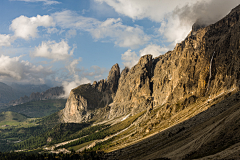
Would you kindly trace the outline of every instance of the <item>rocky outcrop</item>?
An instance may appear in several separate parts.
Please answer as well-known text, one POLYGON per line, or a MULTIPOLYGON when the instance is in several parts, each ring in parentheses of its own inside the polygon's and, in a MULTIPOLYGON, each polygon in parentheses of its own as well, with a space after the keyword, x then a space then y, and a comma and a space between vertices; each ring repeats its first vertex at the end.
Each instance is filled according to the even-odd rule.
POLYGON ((113 65, 109 73, 107 80, 107 87, 106 89, 110 91, 112 93, 116 93, 116 92, 118 88, 118 83, 120 76, 120 69, 118 64, 114 64, 116 65, 113 65))
POLYGON ((111 108, 108 118, 112 118, 126 114, 130 112, 133 114, 143 111, 145 109, 147 109, 149 101, 149 97, 151 99, 152 92, 151 87, 152 86, 151 79, 153 74, 152 73, 153 64, 152 63, 152 55, 148 55, 141 57, 137 65, 130 69, 130 72, 126 67, 122 72, 118 89, 112 105, 111 104, 111 108))
POLYGON ((105 108, 104 117, 110 119, 128 114, 133 114, 158 106, 166 104, 170 105, 169 114, 172 113, 171 104, 176 104, 182 101, 187 102, 194 97, 194 101, 200 97, 206 97, 213 98, 222 93, 239 89, 240 83, 240 43, 239 39, 240 35, 240 5, 234 9, 224 18, 216 23, 206 27, 200 25, 194 24, 193 29, 189 34, 184 41, 176 45, 173 51, 170 51, 165 54, 155 58, 150 55, 146 55, 140 58, 139 62, 131 69, 125 68, 120 75, 118 64, 114 65, 109 73, 108 79, 99 81, 92 84, 84 85, 80 86, 72 91, 64 110, 65 122, 68 122, 75 115, 74 120, 69 122, 79 122, 91 119, 97 114, 92 112, 98 108, 105 108), (86 116, 83 116, 84 112, 86 116))
POLYGON ((86 121, 96 117, 96 114, 98 114, 97 109, 101 108, 108 107, 108 104, 112 103, 113 99, 115 96, 117 90, 119 78, 120 78, 120 69, 117 63, 111 69, 109 73, 108 78, 107 80, 101 80, 98 82, 93 82, 93 84, 87 84, 81 85, 71 91, 64 110, 62 112, 62 116, 63 122, 75 122, 73 123, 79 122, 86 121))
POLYGON ((60 96, 64 94, 64 92, 63 87, 55 87, 51 88, 45 91, 46 92, 40 92, 42 93, 36 92, 36 93, 34 92, 30 94, 32 95, 28 96, 20 97, 19 99, 15 100, 12 101, 8 103, 8 105, 12 105, 13 106, 25 103, 32 101, 46 100, 51 99, 56 99, 60 97, 60 96))

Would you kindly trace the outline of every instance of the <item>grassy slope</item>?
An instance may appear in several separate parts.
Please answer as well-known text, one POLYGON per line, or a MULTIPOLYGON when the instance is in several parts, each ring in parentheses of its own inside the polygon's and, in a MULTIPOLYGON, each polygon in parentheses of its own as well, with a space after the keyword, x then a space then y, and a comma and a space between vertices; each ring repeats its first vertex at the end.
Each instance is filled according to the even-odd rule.
POLYGON ((8 124, 9 126, 4 127, 4 126, 0 127, 0 137, 1 141, 0 146, 0 152, 4 152, 12 150, 24 148, 24 141, 32 137, 36 137, 44 133, 53 127, 60 123, 59 120, 58 112, 55 113, 49 116, 48 116, 41 118, 28 118, 20 114, 9 111, 2 113, 1 112, 1 116, 0 123, 4 124, 8 124), (19 141, 17 140, 21 140, 21 142, 17 143, 14 144, 14 141, 19 141))
MULTIPOLYGON (((113 135, 123 130, 128 127, 141 116, 146 112, 144 111, 128 118, 125 120, 113 125, 109 126, 104 126, 107 128, 103 128, 97 132, 92 132, 91 134, 87 134, 88 136, 81 138, 78 140, 67 144, 59 147, 60 148, 70 148, 74 149, 78 148, 78 149, 83 146, 88 145, 88 142, 86 145, 86 142, 94 141, 95 140, 99 140, 105 138, 105 137, 113 135), (84 145, 81 145, 82 144, 84 145)), ((102 146, 98 146, 98 148, 96 150, 102 149, 102 146)))
POLYGON ((22 123, 27 120, 27 117, 21 114, 9 111, 4 112, 0 113, 0 126, 3 127, 5 126, 3 125, 12 126, 16 126, 22 123))
MULTIPOLYGON (((124 159, 153 159, 165 157, 172 159, 190 159, 199 158, 219 153, 240 142, 240 120, 239 116, 240 112, 240 94, 239 92, 229 97, 223 96, 217 100, 202 105, 198 102, 183 110, 168 120, 166 124, 161 122, 166 127, 173 124, 173 126, 164 130, 160 127, 161 132, 150 136, 151 132, 147 133, 145 131, 140 134, 149 138, 139 140, 135 139, 138 133, 133 130, 127 137, 122 136, 105 143, 110 149, 107 149, 108 151, 122 148, 121 150, 117 150, 109 154, 109 158, 113 158, 124 159), (174 125, 174 121, 184 119, 181 123, 174 125), (193 116, 197 110, 201 111, 198 115, 193 116), (191 117, 186 117, 188 112, 191 117), (208 109, 204 111, 203 107, 208 109), (134 141, 136 143, 130 143, 134 141)), ((216 156, 222 156, 223 160, 227 156, 226 152, 216 156)), ((147 126, 151 125, 150 120, 147 126)))
POLYGON ((35 101, 26 103, 19 105, 9 107, 5 109, 0 110, 0 112, 7 111, 11 111, 23 114, 28 116, 31 117, 37 118, 47 116, 52 114, 58 111, 63 109, 64 108, 66 103, 66 99, 52 99, 54 100, 49 100, 35 101))

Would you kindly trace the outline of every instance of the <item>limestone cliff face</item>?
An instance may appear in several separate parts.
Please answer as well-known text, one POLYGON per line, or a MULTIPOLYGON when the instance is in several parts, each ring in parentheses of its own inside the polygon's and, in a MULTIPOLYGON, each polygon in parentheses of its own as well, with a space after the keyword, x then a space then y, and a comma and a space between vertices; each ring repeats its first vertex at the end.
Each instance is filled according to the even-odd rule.
POLYGON ((118 81, 120 77, 120 69, 117 63, 111 69, 107 80, 101 80, 98 82, 95 81, 93 84, 89 84, 81 85, 71 91, 64 110, 63 109, 62 114, 63 122, 81 122, 89 120, 96 117, 98 113, 98 111, 96 110, 106 107, 112 102, 118 87, 118 81))
POLYGON ((109 118, 112 118, 126 114, 130 112, 134 112, 132 114, 143 111, 145 109, 147 109, 149 101, 149 96, 150 98, 152 93, 151 88, 151 82, 150 82, 152 75, 152 66, 153 68, 152 59, 152 55, 147 55, 142 57, 141 57, 137 65, 130 69, 130 71, 126 68, 122 71, 119 85, 113 104, 111 105, 111 109, 109 114, 109 118))
POLYGON ((131 113, 132 115, 144 110, 148 110, 156 106, 160 106, 164 104, 177 104, 180 100, 187 101, 190 97, 191 101, 199 97, 205 96, 211 98, 213 98, 226 91, 239 90, 240 82, 240 30, 240 5, 234 9, 224 18, 216 23, 206 27, 202 26, 194 26, 192 31, 182 43, 177 44, 173 51, 170 51, 165 54, 155 58, 150 55, 146 55, 140 58, 139 62, 131 69, 126 68, 120 73, 119 65, 114 65, 109 73, 107 81, 103 80, 92 84, 84 85, 78 87, 71 92, 69 99, 64 110, 66 119, 68 123, 70 118, 75 116, 75 122, 90 119, 95 116, 96 112, 90 114, 89 110, 94 110, 98 108, 105 108, 104 117, 110 119, 131 113))
POLYGON ((75 95, 73 91, 71 91, 65 107, 63 114, 63 118, 64 122, 78 122, 85 121, 91 118, 91 115, 89 114, 87 114, 87 101, 84 97, 77 95, 75 95))
POLYGON ((110 91, 110 92, 115 93, 117 91, 118 85, 118 81, 120 77, 120 69, 118 64, 114 64, 116 65, 113 65, 109 73, 107 80, 107 89, 111 90, 110 91))
POLYGON ((154 77, 152 78, 153 84, 153 92, 154 102, 157 104, 163 104, 167 102, 171 103, 175 103, 182 98, 193 95, 198 97, 203 96, 209 96, 213 97, 228 90, 233 90, 239 88, 239 78, 240 72, 239 68, 240 56, 239 38, 240 34, 239 30, 240 24, 239 17, 240 19, 240 11, 238 6, 238 9, 234 9, 229 15, 216 23, 205 28, 201 28, 196 31, 192 31, 183 42, 177 45, 174 50, 166 54, 155 59, 156 64, 154 68, 154 77))

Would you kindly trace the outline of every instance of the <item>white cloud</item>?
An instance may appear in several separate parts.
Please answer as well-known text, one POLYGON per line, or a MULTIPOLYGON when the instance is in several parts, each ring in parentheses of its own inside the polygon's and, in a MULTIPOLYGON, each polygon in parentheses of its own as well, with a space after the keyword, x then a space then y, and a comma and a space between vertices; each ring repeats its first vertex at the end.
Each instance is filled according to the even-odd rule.
POLYGON ((164 35, 167 40, 167 41, 172 42, 178 43, 182 41, 192 29, 192 25, 197 21, 199 22, 197 23, 208 25, 216 22, 228 14, 232 8, 239 4, 239 0, 231 0, 227 1, 223 0, 209 0, 207 1, 199 1, 190 5, 190 4, 185 5, 182 7, 176 7, 168 18, 163 24, 159 30, 162 35, 164 35))
POLYGON ((0 57, 0 80, 2 81, 6 81, 10 82, 16 80, 24 82, 23 81, 33 84, 34 83, 38 84, 40 83, 44 83, 44 78, 45 78, 51 74, 53 73, 51 69, 52 68, 46 68, 40 65, 38 66, 34 65, 31 63, 27 61, 22 61, 20 60, 21 56, 19 57, 14 57, 12 58, 8 56, 2 55, 0 57))
POLYGON ((144 44, 150 40, 150 37, 144 33, 144 32, 140 26, 133 26, 135 27, 124 25, 123 26, 122 21, 119 17, 118 19, 110 18, 104 21, 100 21, 96 19, 81 16, 72 11, 66 10, 66 11, 54 13, 52 16, 58 25, 63 28, 73 29, 77 29, 81 31, 86 31, 90 33, 95 40, 99 40, 112 41, 118 46, 123 47, 128 47, 135 48, 139 46, 144 44))
MULTIPOLYGON (((191 29, 191 25, 189 26, 190 25, 185 26, 179 25, 179 20, 177 16, 175 16, 175 19, 171 19, 172 17, 172 13, 176 7, 180 8, 188 4, 190 5, 195 3, 199 1, 200 0, 170 0, 172 1, 167 0, 163 0, 159 1, 155 0, 142 1, 136 0, 96 0, 94 1, 102 3, 106 3, 110 6, 118 13, 122 14, 131 18, 134 20, 138 20, 142 19, 147 18, 151 20, 162 24, 160 29, 159 30, 160 33, 170 42, 174 42, 176 43, 184 39, 191 29)), ((211 0, 206 0, 209 1, 211 0)))
POLYGON ((75 29, 71 29, 67 31, 66 36, 68 38, 74 37, 78 34, 77 33, 75 29))
POLYGON ((149 45, 143 49, 141 50, 140 50, 139 54, 140 52, 140 56, 146 55, 149 54, 153 55, 153 57, 156 57, 164 54, 169 50, 168 48, 159 46, 155 44, 151 44, 149 45))
POLYGON ((69 10, 65 10, 65 11, 60 12, 56 12, 50 16, 53 17, 56 24, 62 28, 67 29, 74 29, 87 30, 88 28, 92 28, 99 23, 99 21, 93 18, 85 17, 81 16, 74 12, 69 10))
POLYGON ((47 28, 47 33, 49 33, 50 34, 59 32, 59 30, 58 29, 53 27, 54 28, 47 28))
POLYGON ((62 40, 62 41, 58 43, 54 41, 52 41, 42 42, 42 44, 35 48, 35 49, 31 54, 32 56, 37 57, 42 57, 50 59, 53 59, 55 61, 68 59, 72 54, 73 56, 73 52, 76 47, 75 45, 70 51, 70 47, 66 41, 62 40))
POLYGON ((11 44, 11 36, 9 35, 4 34, 0 34, 0 47, 3 46, 10 46, 11 44))
POLYGON ((70 65, 65 67, 69 70, 70 75, 68 76, 73 76, 73 79, 75 80, 66 80, 62 82, 62 85, 64 89, 64 95, 59 96, 61 97, 68 98, 69 95, 71 90, 82 84, 90 83, 91 81, 85 77, 79 78, 79 76, 76 71, 77 69, 77 64, 83 59, 79 58, 77 59, 75 59, 69 64, 70 65))
POLYGON ((143 49, 139 51, 139 54, 136 54, 136 52, 131 50, 132 49, 128 49, 124 54, 123 53, 121 58, 123 61, 124 66, 129 67, 127 68, 132 68, 133 66, 137 64, 140 58, 141 57, 148 54, 154 55, 152 56, 155 57, 165 54, 169 49, 168 48, 159 46, 155 44, 151 44, 147 46, 143 49))
POLYGON ((195 23, 197 19, 201 19, 202 23, 210 24, 216 22, 224 16, 234 7, 239 4, 239 0, 186 0, 170 0, 172 1, 166 0, 96 0, 94 2, 105 3, 112 7, 116 12, 129 17, 134 20, 138 20, 146 18, 156 22, 161 23, 161 28, 159 29, 159 33, 166 38, 167 41, 177 43, 181 42, 187 35, 191 31, 193 23, 195 23))
POLYGON ((123 53, 121 58, 124 62, 123 61, 124 66, 131 68, 132 67, 137 64, 140 57, 136 55, 138 54, 135 53, 135 51, 133 51, 130 49, 128 49, 124 54, 123 53))
POLYGON ((74 74, 75 76, 76 72, 76 67, 79 62, 83 60, 82 59, 80 56, 78 59, 74 59, 70 64, 70 65, 66 67, 69 71, 71 73, 69 74, 74 74))
POLYGON ((93 67, 92 65, 89 72, 89 70, 85 70, 83 74, 85 76, 95 77, 93 78, 96 80, 100 80, 100 78, 104 75, 102 74, 109 72, 105 69, 107 68, 100 67, 95 65, 93 67))
POLYGON ((104 2, 108 4, 110 6, 118 13, 122 14, 131 18, 135 20, 139 19, 148 18, 153 21, 160 22, 164 19, 165 15, 171 12, 178 6, 180 7, 185 5, 187 3, 193 3, 199 1, 197 0, 180 0, 182 1, 176 0, 170 0, 172 1, 166 0, 118 0, 96 0, 94 1, 102 3, 104 2))
POLYGON ((71 90, 77 87, 82 84, 86 84, 91 82, 90 80, 85 77, 84 76, 81 80, 78 75, 75 75, 74 78, 74 80, 69 82, 70 81, 63 81, 62 85, 64 89, 64 93, 66 94, 62 95, 61 96, 61 97, 68 98, 71 90))
POLYGON ((15 33, 14 36, 17 37, 22 38, 26 40, 27 40, 31 37, 33 38, 37 37, 38 33, 38 27, 42 26, 43 27, 50 27, 55 25, 55 24, 52 17, 48 15, 44 15, 42 16, 38 15, 35 17, 28 18, 28 17, 22 15, 22 16, 19 17, 13 20, 11 25, 10 28, 15 33))
POLYGON ((192 28, 192 24, 195 22, 189 23, 184 24, 186 25, 182 25, 180 20, 179 18, 174 16, 169 19, 168 18, 168 22, 163 22, 163 25, 160 27, 159 32, 165 37, 168 42, 174 42, 175 44, 180 42, 185 39, 188 34, 189 34, 192 28))
POLYGON ((103 39, 109 37, 113 39, 115 44, 121 47, 128 47, 135 48, 139 46, 144 44, 150 40, 150 37, 146 35, 145 34, 143 30, 138 26, 133 27, 124 25, 121 23, 121 19, 120 18, 116 19, 112 18, 110 18, 105 21, 99 24, 97 27, 90 30, 89 30, 94 38, 98 40, 99 39, 103 39))
POLYGON ((54 4, 58 4, 62 3, 55 0, 16 0, 14 1, 18 1, 31 2, 44 2, 44 5, 50 5, 54 4))

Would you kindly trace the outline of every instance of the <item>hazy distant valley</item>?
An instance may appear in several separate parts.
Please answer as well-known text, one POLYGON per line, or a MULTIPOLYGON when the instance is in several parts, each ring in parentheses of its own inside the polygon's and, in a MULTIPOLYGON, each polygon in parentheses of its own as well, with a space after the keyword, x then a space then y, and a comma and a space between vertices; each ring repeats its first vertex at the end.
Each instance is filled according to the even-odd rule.
POLYGON ((61 98, 64 92, 63 86, 51 88, 45 85, 33 86, 23 86, 15 84, 10 86, 0 82, 0 152, 30 153, 45 155, 50 153, 60 159, 62 153, 71 157, 77 156, 83 159, 192 159, 238 159, 240 155, 240 90, 240 4, 222 19, 212 25, 204 25, 198 22, 193 25, 192 30, 182 42, 177 44, 173 50, 154 58, 150 53, 141 57, 136 65, 131 68, 127 67, 121 70, 118 64, 113 65, 106 79, 81 85, 71 90, 68 99, 61 98))

